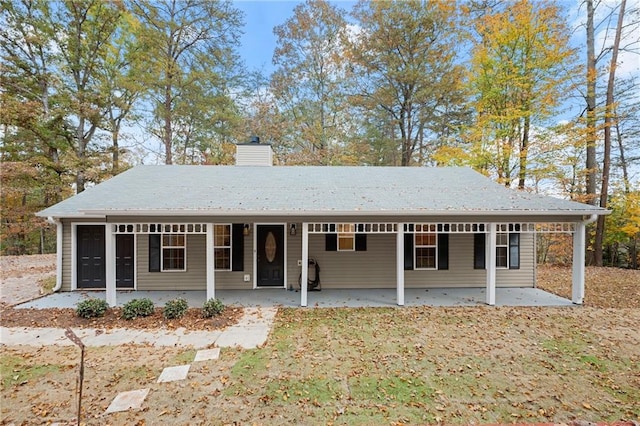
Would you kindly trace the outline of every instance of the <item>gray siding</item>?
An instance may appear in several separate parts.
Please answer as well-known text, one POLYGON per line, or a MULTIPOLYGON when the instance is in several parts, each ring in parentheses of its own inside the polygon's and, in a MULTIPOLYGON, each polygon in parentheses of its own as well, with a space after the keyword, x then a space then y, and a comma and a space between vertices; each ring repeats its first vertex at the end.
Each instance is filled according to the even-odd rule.
MULTIPOLYGON (((316 259, 321 267, 321 283, 324 288, 393 288, 396 284, 396 236, 392 234, 367 234, 367 250, 355 252, 326 252, 325 247, 325 235, 312 233, 309 237, 309 257, 316 259)), ((137 272, 136 285, 138 290, 206 290, 206 235, 187 235, 187 272, 148 272, 148 235, 141 234, 136 237, 137 272)), ((486 271, 473 269, 473 234, 449 234, 449 271, 405 271, 405 287, 485 287, 486 271)), ((253 266, 255 225, 244 218, 229 218, 228 222, 240 223, 244 222, 251 223, 251 234, 244 238, 244 271, 216 271, 216 289, 252 289, 254 277, 253 266), (244 274, 250 274, 249 282, 244 281, 244 274)), ((521 237, 521 270, 497 270, 497 285, 501 287, 533 287, 535 283, 535 235, 523 233, 521 237)), ((271 223, 286 223, 285 230, 287 245, 287 286, 297 288, 301 267, 297 264, 301 257, 301 222, 297 223, 297 236, 288 235, 289 223, 285 217, 268 221, 271 223)), ((71 220, 63 220, 63 291, 71 291, 71 220)), ((153 222, 179 222, 174 218, 154 218, 153 222)), ((73 219, 74 223, 100 223, 96 220, 83 221, 73 219)), ((212 218, 202 218, 193 222, 208 223, 212 218)), ((135 222, 132 220, 114 220, 118 222, 135 222)))

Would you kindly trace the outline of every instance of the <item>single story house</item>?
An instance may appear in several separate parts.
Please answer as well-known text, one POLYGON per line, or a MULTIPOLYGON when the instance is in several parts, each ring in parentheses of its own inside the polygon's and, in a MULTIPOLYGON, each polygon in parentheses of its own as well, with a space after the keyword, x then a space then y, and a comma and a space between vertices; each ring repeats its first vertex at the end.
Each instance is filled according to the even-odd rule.
POLYGON ((105 289, 107 303, 116 305, 117 290, 206 290, 207 299, 214 298, 216 289, 300 288, 300 306, 307 306, 308 291, 317 284, 313 265, 321 265, 321 288, 397 288, 397 305, 404 305, 404 288, 455 287, 486 287, 486 304, 494 305, 496 287, 535 287, 536 253, 536 232, 573 233, 573 303, 582 304, 584 287, 585 225, 608 211, 590 205, 508 189, 468 168, 382 167, 334 167, 272 166, 271 146, 256 142, 237 145, 236 166, 138 166, 38 213, 57 225, 57 290, 105 289))

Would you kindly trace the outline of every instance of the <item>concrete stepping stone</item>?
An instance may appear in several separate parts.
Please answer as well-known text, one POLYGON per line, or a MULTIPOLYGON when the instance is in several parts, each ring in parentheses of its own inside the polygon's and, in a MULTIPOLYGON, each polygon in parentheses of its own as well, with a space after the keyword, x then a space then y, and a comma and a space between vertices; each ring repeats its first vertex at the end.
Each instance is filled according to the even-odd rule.
POLYGON ((147 396, 149 392, 150 388, 141 389, 132 391, 122 392, 117 395, 106 410, 106 413, 111 413, 125 411, 132 409, 139 409, 147 396))
POLYGON ((215 360, 219 359, 220 352, 220 348, 212 348, 214 349, 199 350, 196 354, 194 360, 194 362, 202 361, 215 360))
POLYGON ((157 381, 157 383, 169 382, 182 380, 186 379, 188 373, 190 368, 189 364, 185 365, 168 367, 163 370, 160 376, 157 381))

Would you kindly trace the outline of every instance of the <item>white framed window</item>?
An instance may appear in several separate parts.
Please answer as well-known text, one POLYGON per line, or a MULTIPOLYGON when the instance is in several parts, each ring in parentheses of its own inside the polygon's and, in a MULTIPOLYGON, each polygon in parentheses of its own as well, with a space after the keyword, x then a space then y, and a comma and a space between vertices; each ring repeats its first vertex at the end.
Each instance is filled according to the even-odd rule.
POLYGON ((337 247, 338 251, 355 251, 355 228, 354 224, 337 224, 338 235, 337 242, 337 247))
POLYGON ((415 233, 415 269, 437 269, 437 233, 415 233))
POLYGON ((168 271, 186 271, 186 234, 162 234, 161 243, 161 254, 162 252, 161 260, 162 264, 161 269, 163 272, 168 271))
POLYGON ((505 269, 509 267, 509 233, 496 233, 496 268, 500 268, 505 269))
POLYGON ((214 261, 216 270, 231 270, 232 264, 231 257, 232 249, 231 251, 232 237, 232 228, 231 224, 214 224, 214 261))

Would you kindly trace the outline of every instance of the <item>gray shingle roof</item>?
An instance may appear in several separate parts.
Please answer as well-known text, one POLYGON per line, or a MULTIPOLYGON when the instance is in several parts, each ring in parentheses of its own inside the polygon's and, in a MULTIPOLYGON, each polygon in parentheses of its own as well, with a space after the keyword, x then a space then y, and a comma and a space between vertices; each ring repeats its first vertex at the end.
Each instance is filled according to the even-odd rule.
POLYGON ((503 214, 558 214, 573 215, 604 214, 606 210, 585 204, 508 189, 468 168, 366 167, 327 167, 173 166, 139 166, 40 212, 38 216, 77 217, 85 214, 108 215, 166 214, 189 215, 311 215, 315 214, 374 215, 503 214))

